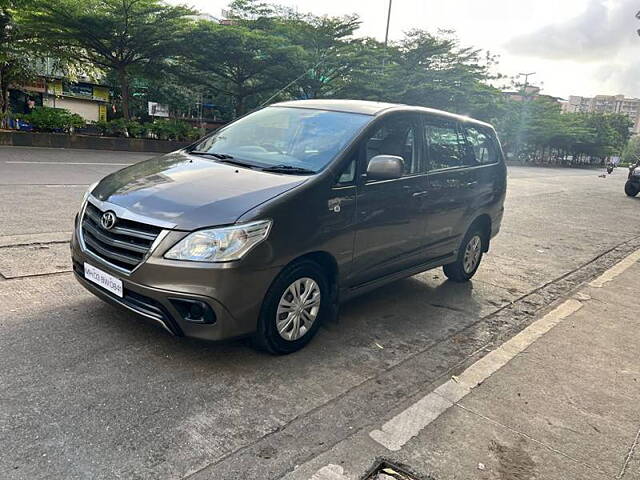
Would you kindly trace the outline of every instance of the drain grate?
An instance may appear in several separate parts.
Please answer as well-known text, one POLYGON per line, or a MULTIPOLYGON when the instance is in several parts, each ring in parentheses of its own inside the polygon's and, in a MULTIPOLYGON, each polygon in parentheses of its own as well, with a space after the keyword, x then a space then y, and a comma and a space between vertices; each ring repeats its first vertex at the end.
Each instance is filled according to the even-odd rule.
POLYGON ((409 472, 407 468, 388 461, 383 460, 378 462, 376 466, 374 466, 364 478, 363 480, 435 480, 430 477, 421 477, 409 472))

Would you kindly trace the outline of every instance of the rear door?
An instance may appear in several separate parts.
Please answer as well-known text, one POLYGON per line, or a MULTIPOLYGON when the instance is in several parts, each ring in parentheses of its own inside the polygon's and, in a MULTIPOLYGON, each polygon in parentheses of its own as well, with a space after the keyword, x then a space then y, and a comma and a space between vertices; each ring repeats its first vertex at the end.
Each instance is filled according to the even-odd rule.
POLYGON ((428 211, 426 216, 425 235, 429 241, 427 256, 431 259, 445 257, 458 248, 466 225, 466 219, 471 213, 478 184, 478 172, 473 165, 474 161, 465 139, 464 131, 457 121, 448 117, 441 117, 434 115, 423 115, 424 144, 427 153, 429 169, 428 174, 428 211))
POLYGON ((469 158, 475 167, 478 182, 474 190, 474 197, 471 206, 475 211, 489 214, 492 218, 492 224, 499 224, 502 215, 504 196, 506 189, 506 172, 498 142, 494 132, 491 128, 481 125, 466 122, 463 126, 469 150, 469 158))
POLYGON ((398 113, 384 118, 371 128, 361 145, 360 153, 361 157, 357 199, 357 222, 354 253, 352 285, 360 284, 423 262, 425 258, 424 216, 426 209, 426 193, 427 188, 426 167, 423 157, 422 140, 419 118, 416 114, 398 113), (382 181, 371 181, 366 178, 366 168, 370 159, 379 154, 397 155, 404 159, 404 173, 401 178, 382 181))

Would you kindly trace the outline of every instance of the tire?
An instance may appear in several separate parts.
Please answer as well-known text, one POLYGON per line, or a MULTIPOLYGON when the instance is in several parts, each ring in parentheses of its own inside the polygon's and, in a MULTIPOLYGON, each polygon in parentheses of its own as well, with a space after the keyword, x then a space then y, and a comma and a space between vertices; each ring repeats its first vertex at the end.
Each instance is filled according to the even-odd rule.
POLYGON ((631 197, 635 197, 639 192, 640 191, 637 186, 633 183, 629 181, 628 180, 625 184, 624 191, 625 189, 625 194, 631 197))
POLYGON ((327 276, 321 267, 315 262, 304 260, 286 267, 275 280, 265 295, 258 323, 258 328, 252 340, 253 346, 274 355, 285 355, 301 349, 314 337, 321 323, 332 311, 330 288, 327 276), (308 299, 309 305, 317 298, 318 304, 314 307, 301 308, 307 313, 297 314, 295 308, 286 304, 295 304, 294 291, 302 293, 296 300, 301 300, 307 292, 311 291, 312 298, 308 299), (278 326, 288 326, 281 335, 278 326), (294 331, 297 323, 298 331, 294 331), (308 320, 313 317, 312 323, 308 320), (285 338, 288 334, 291 338, 285 338), (315 294, 316 288, 319 293, 315 294))
POLYGON ((469 281, 475 274, 481 262, 486 245, 487 239, 486 233, 478 226, 472 226, 466 234, 461 244, 456 261, 450 264, 444 265, 443 270, 446 276, 452 281, 461 283, 469 281), (468 248, 472 250, 468 253, 474 255, 475 261, 465 263, 468 248))

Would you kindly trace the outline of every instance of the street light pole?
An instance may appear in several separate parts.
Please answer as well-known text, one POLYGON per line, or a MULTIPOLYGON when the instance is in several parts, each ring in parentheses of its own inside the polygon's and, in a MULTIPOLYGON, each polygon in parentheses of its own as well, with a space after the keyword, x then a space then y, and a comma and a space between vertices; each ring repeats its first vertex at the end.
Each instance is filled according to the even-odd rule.
POLYGON ((387 21, 386 26, 386 30, 384 44, 385 48, 387 47, 389 31, 390 20, 392 5, 392 0, 389 0, 388 11, 387 21))
POLYGON ((523 87, 523 101, 526 94, 526 90, 528 86, 528 80, 529 76, 532 76, 536 74, 536 72, 532 72, 528 73, 519 73, 518 76, 524 76, 525 78, 524 84, 523 87))
POLYGON ((524 114, 524 110, 526 107, 527 102, 526 98, 527 94, 528 80, 529 76, 535 75, 536 72, 531 72, 529 73, 519 73, 518 76, 524 76, 525 78, 522 93, 522 105, 519 114, 518 125, 518 129, 516 134, 515 145, 515 159, 519 161, 522 140, 522 136, 525 124, 524 114))
POLYGON ((524 98, 527 94, 527 88, 529 85, 529 77, 536 74, 536 72, 531 72, 529 73, 519 73, 518 76, 520 77, 524 77, 524 84, 522 89, 522 93, 523 99, 524 101, 524 98))

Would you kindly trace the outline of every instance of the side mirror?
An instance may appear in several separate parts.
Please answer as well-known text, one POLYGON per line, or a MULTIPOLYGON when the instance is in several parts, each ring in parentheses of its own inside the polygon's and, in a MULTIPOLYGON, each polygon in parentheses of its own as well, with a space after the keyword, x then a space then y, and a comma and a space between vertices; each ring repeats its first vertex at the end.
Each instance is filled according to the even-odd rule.
POLYGON ((370 159, 367 168, 367 179, 372 180, 388 180, 400 178, 402 176, 404 169, 404 161, 401 157, 392 155, 377 155, 370 159))

